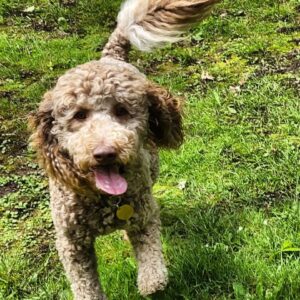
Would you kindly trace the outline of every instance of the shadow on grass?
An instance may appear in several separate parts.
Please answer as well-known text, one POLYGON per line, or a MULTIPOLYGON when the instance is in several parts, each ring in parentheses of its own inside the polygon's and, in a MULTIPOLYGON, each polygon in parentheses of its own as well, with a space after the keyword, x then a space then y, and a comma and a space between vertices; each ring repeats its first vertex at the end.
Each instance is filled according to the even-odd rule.
POLYGON ((223 207, 218 205, 212 208, 204 205, 196 205, 189 208, 181 207, 170 207, 162 209, 163 231, 165 249, 170 277, 170 283, 165 291, 152 296, 152 299, 242 299, 248 297, 255 297, 255 299, 264 299, 269 296, 273 299, 283 299, 286 295, 290 295, 291 299, 297 299, 300 293, 300 289, 297 281, 300 271, 299 256, 294 253, 274 256, 275 250, 285 236, 278 232, 273 232, 273 227, 264 225, 264 213, 250 207, 235 209, 223 207), (295 265, 295 272, 288 271, 295 265))

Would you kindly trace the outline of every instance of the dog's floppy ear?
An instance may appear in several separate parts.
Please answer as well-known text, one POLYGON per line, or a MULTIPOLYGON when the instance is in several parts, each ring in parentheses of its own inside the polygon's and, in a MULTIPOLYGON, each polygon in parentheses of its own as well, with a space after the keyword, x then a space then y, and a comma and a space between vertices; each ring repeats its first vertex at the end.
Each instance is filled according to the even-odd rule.
POLYGON ((53 125, 54 119, 52 115, 53 109, 53 105, 52 94, 49 90, 44 96, 42 101, 37 111, 31 114, 29 118, 29 125, 32 132, 33 132, 30 138, 30 144, 38 154, 38 157, 42 165, 49 171, 50 167, 49 160, 53 154, 57 148, 57 141, 51 132, 53 125))
POLYGON ((54 176, 67 184, 76 188, 80 187, 82 180, 80 172, 75 167, 68 154, 59 148, 58 140, 52 132, 55 120, 53 116, 53 103, 52 92, 50 91, 45 94, 41 103, 37 111, 30 116, 29 120, 29 124, 33 133, 30 138, 30 143, 37 153, 40 162, 50 176, 54 176))
POLYGON ((182 117, 182 104, 180 99, 174 97, 165 89, 153 83, 149 83, 147 89, 147 95, 149 103, 149 122, 150 138, 154 141, 156 145, 160 147, 171 148, 177 148, 182 144, 183 140, 182 117))
POLYGON ((29 124, 33 133, 31 137, 31 143, 34 148, 38 151, 42 149, 45 145, 49 145, 53 142, 53 138, 51 131, 53 124, 54 119, 52 115, 53 107, 53 103, 52 98, 51 91, 48 91, 44 96, 42 101, 37 111, 31 114, 29 118, 29 124))

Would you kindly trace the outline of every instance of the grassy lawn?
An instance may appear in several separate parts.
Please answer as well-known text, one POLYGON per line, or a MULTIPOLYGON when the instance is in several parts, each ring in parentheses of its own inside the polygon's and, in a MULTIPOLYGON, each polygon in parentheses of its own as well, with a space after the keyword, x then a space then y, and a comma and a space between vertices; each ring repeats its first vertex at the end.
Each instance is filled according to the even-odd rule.
MULTIPOLYGON (((162 208, 162 235, 164 251, 170 274, 170 283, 165 291, 150 299, 300 299, 300 73, 300 4, 298 0, 251 0, 226 0, 215 8, 212 16, 190 31, 188 39, 175 45, 150 53, 131 52, 131 61, 153 80, 169 88, 174 94, 182 95, 187 99, 185 109, 185 144, 177 151, 161 151, 161 176, 153 191, 162 208)), ((36 164, 34 154, 28 147, 27 115, 36 108, 42 95, 64 71, 78 64, 100 57, 101 50, 114 26, 120 1, 90 0, 63 0, 59 1, 41 0, 0 0, 0 299, 41 300, 72 299, 70 289, 55 249, 53 229, 50 216, 47 180, 36 164)), ((96 243, 101 281, 110 300, 140 299, 136 286, 136 266, 129 244, 123 240, 122 234, 118 232, 112 235, 98 238, 96 243)))

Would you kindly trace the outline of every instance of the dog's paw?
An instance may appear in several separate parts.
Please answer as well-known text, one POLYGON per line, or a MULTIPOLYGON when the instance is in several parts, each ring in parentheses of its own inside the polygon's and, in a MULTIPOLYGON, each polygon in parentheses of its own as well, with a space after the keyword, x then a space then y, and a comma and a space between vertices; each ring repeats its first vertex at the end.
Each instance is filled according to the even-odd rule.
POLYGON ((138 285, 139 291, 142 296, 146 296, 154 293, 161 290, 164 290, 168 282, 168 275, 166 267, 163 265, 158 266, 152 265, 147 265, 139 268, 138 277, 138 285))

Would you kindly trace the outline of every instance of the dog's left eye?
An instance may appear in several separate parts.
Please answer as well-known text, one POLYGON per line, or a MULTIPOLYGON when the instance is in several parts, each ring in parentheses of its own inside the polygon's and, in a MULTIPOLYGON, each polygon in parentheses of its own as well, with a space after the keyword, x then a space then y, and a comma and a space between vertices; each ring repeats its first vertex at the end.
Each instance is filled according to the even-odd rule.
POLYGON ((77 120, 81 121, 86 119, 88 115, 88 111, 84 109, 77 111, 74 116, 73 118, 77 120))
POLYGON ((114 109, 114 113, 116 117, 121 118, 129 118, 130 116, 130 114, 128 110, 122 105, 116 105, 114 109))

